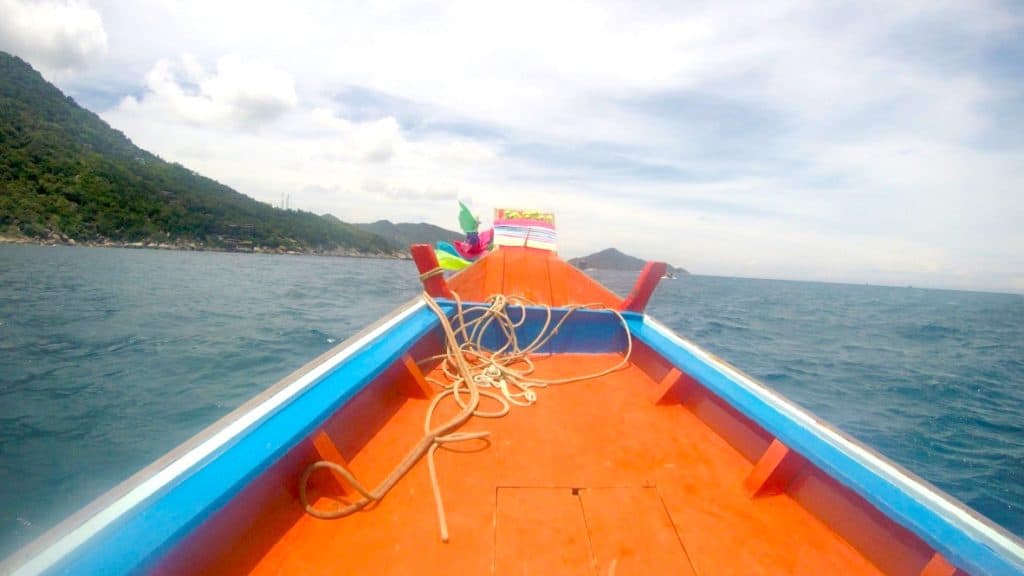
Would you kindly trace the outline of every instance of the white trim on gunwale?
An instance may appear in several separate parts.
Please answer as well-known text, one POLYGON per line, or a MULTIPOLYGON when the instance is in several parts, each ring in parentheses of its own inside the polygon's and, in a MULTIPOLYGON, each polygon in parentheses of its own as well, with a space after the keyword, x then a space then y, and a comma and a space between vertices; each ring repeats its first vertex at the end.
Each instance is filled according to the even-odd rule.
POLYGON ((96 534, 167 485, 188 471, 293 398, 300 394, 346 359, 405 319, 425 306, 423 299, 418 299, 396 313, 391 318, 365 333, 324 361, 311 369, 220 429, 157 472, 145 478, 117 499, 40 551, 15 569, 12 574, 18 576, 26 576, 40 574, 53 566, 96 534))
POLYGON ((895 485, 903 489, 920 502, 924 502, 956 524, 969 529, 982 538, 1013 555, 1019 563, 1024 564, 1024 547, 1021 542, 1001 529, 980 519, 962 505, 904 472, 891 462, 859 443, 839 433, 784 397, 673 331, 649 316, 644 315, 643 322, 675 344, 724 373, 737 383, 788 418, 798 422, 827 442, 895 485))

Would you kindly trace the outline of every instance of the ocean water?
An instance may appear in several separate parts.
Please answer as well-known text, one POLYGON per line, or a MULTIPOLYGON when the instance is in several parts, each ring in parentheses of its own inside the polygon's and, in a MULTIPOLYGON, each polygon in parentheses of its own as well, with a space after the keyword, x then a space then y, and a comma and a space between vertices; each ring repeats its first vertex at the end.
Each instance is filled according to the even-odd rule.
MULTIPOLYGON (((266 387, 418 293, 415 269, 410 262, 316 257, 0 245, 0 557, 5 556, 266 387)), ((1024 297, 1016 295, 693 276, 663 281, 648 309, 663 322, 1018 534, 1024 536, 1024 297)), ((594 275, 618 293, 629 292, 634 275, 608 272, 594 275)))

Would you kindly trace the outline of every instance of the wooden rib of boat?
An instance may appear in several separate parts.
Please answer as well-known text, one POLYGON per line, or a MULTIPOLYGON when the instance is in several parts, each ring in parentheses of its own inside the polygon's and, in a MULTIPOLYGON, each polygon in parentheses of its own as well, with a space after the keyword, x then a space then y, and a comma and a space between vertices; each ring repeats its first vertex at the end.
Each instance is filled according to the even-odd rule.
MULTIPOLYGON (((504 246, 449 280, 433 272, 428 249, 416 254, 427 290, 454 320, 456 294, 465 302, 483 302, 496 293, 538 303, 521 314, 517 332, 525 342, 541 331, 549 309, 557 322, 573 305, 597 303, 610 310, 576 310, 533 358, 539 378, 564 378, 600 372, 621 362, 628 347, 632 349, 625 366, 597 378, 537 390, 537 401, 497 419, 470 419, 459 431, 490 431, 487 439, 448 444, 434 454, 449 536, 442 542, 427 461, 420 458, 384 498, 346 517, 325 521, 304 511, 298 482, 312 462, 336 461, 370 487, 386 477, 424 435, 424 416, 439 388, 427 380, 441 377, 441 360, 422 362, 445 351, 446 338, 440 318, 418 298, 305 366, 131 478, 7 560, 0 570, 20 574, 589 574, 894 574, 898 575, 1015 574, 1024 571, 1021 540, 642 313, 664 266, 649 265, 625 301, 548 251, 504 246)), ((325 468, 309 475, 308 500, 315 509, 330 510, 360 497, 341 475, 325 468)), ((458 411, 452 402, 440 406, 437 422, 458 411)), ((486 339, 498 348, 504 336, 495 328, 486 339)))

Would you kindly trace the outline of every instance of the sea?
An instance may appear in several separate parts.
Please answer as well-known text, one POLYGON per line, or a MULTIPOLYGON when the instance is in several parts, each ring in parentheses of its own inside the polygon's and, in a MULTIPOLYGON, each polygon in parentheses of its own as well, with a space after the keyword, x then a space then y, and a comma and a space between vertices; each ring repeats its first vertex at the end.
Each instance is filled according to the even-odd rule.
MULTIPOLYGON (((395 260, 0 244, 0 559, 261 391, 418 293, 417 276, 412 262, 395 260)), ((693 275, 662 281, 647 311, 683 336, 689 338, 962 501, 1018 536, 1024 536, 1024 295, 736 278, 693 275)), ((596 272, 592 275, 622 295, 631 289, 635 273, 596 272)))

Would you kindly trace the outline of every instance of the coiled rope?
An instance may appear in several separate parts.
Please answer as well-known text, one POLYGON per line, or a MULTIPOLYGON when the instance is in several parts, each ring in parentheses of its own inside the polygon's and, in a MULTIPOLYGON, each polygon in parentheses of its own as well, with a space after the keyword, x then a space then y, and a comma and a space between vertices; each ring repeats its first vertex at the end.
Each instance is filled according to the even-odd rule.
POLYGON ((484 418, 501 418, 510 412, 512 406, 530 406, 538 400, 535 389, 602 377, 626 366, 632 353, 632 340, 626 321, 618 311, 594 304, 569 306, 562 317, 552 324, 553 312, 550 306, 543 306, 545 317, 543 326, 531 342, 521 347, 515 330, 526 322, 527 306, 538 306, 525 298, 494 295, 482 304, 464 308, 457 294, 453 292, 455 304, 454 324, 431 296, 422 294, 426 304, 438 317, 445 336, 446 353, 420 360, 420 364, 442 359, 442 371, 448 382, 427 378, 442 390, 431 399, 424 421, 424 435, 375 489, 367 490, 343 465, 325 460, 317 461, 306 468, 299 483, 300 500, 307 513, 320 519, 333 519, 347 516, 383 498, 393 487, 422 457, 426 456, 442 541, 448 542, 447 523, 434 460, 434 452, 444 444, 484 438, 491 432, 457 432, 473 416, 484 418), (594 374, 558 379, 530 378, 535 369, 532 359, 556 334, 570 316, 580 309, 608 310, 615 314, 623 326, 627 345, 626 352, 618 363, 594 374), (359 493, 360 498, 339 508, 327 511, 315 508, 308 502, 307 485, 312 472, 325 468, 338 472, 359 493), (434 415, 442 400, 451 396, 461 410, 441 425, 431 427, 434 415), (488 350, 482 343, 492 324, 504 337, 506 342, 494 350, 488 350), (480 409, 481 396, 499 403, 498 409, 488 411, 480 409), (509 313, 510 308, 519 310, 519 320, 513 321, 509 313))

